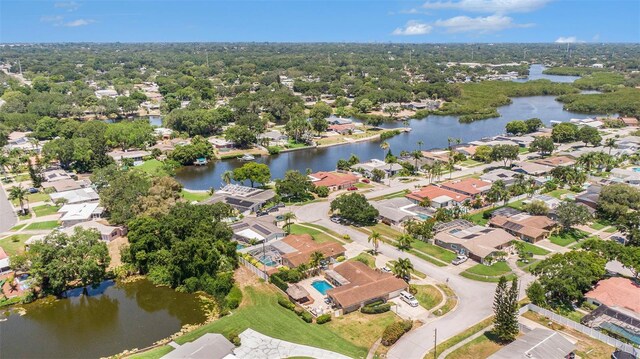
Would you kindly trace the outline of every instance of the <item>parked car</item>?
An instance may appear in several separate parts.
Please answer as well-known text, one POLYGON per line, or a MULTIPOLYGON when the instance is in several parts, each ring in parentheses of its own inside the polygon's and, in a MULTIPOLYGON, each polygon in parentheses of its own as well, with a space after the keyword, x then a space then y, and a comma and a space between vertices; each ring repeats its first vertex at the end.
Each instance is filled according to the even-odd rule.
POLYGON ((264 216, 268 215, 268 212, 260 211, 256 213, 256 217, 264 216))
POLYGON ((459 265, 467 261, 468 257, 463 255, 458 255, 451 263, 454 265, 459 265))
POLYGON ((379 269, 381 270, 381 271, 386 273, 390 273, 392 271, 387 267, 386 266, 379 269))
POLYGON ((420 304, 419 303, 417 300, 413 295, 406 291, 401 291, 400 294, 401 300, 408 304, 412 307, 416 307, 420 304))
POLYGON ((330 217, 330 219, 333 223, 340 224, 342 222, 340 217, 335 216, 331 216, 333 217, 330 217))
POLYGON ((40 192, 39 191, 39 189, 32 187, 28 189, 28 192, 32 194, 40 192))
POLYGON ((367 184, 371 183, 370 182, 370 180, 365 178, 360 181, 367 184))
POLYGON ((351 191, 357 191, 358 189, 357 187, 353 186, 354 187, 350 187, 346 190, 351 191))

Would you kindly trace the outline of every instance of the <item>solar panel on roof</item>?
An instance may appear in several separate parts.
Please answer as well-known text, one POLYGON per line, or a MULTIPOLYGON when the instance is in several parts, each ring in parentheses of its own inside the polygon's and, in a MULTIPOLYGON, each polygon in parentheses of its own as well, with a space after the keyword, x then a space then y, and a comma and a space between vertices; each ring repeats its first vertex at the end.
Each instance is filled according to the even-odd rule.
POLYGON ((258 224, 254 225, 255 226, 253 227, 261 233, 267 235, 271 233, 272 232, 267 229, 258 224))

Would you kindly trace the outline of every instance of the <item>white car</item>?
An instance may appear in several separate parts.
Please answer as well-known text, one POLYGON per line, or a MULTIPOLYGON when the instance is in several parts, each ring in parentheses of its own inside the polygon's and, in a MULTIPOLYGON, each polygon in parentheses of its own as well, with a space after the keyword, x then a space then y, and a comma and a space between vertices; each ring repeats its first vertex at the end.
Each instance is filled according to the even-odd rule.
POLYGON ((459 265, 467 261, 468 257, 463 255, 458 255, 451 263, 454 265, 459 265))
POLYGON ((420 304, 419 303, 415 297, 413 295, 406 291, 402 291, 400 294, 401 299, 412 307, 416 307, 420 304))

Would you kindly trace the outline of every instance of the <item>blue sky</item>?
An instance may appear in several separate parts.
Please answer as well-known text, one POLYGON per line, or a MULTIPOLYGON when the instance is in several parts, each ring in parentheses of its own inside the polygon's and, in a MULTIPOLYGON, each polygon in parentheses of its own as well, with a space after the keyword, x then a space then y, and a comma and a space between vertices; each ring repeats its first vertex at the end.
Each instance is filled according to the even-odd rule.
POLYGON ((394 1, 336 0, 326 1, 305 0, 223 1, 153 1, 149 0, 127 1, 122 0, 100 1, 54 1, 0 0, 0 42, 169 42, 209 41, 214 42, 246 41, 295 42, 406 42, 421 43, 444 42, 640 42, 640 0, 450 0, 394 1))

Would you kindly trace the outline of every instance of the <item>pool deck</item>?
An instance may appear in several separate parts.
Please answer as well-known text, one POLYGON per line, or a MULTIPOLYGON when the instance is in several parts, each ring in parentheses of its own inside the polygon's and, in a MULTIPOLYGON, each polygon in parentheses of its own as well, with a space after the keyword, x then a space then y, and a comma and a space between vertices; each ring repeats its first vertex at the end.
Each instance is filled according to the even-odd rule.
POLYGON ((322 280, 326 280, 323 276, 316 276, 305 279, 299 282, 298 284, 305 288, 310 295, 314 301, 311 305, 302 305, 308 309, 316 309, 316 312, 319 311, 322 313, 331 313, 332 311, 331 306, 324 303, 324 299, 326 296, 321 294, 318 290, 313 287, 312 284, 315 281, 322 280))

